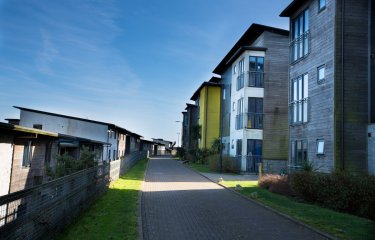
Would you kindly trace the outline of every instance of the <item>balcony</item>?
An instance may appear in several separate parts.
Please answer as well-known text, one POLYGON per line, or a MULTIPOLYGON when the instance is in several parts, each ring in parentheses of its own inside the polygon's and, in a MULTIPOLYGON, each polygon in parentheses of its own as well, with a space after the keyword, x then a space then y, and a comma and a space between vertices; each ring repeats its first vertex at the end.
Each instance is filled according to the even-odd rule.
POLYGON ((237 76, 236 89, 237 91, 243 88, 244 88, 244 80, 245 74, 243 73, 239 73, 238 78, 237 76))
POLYGON ((237 130, 245 128, 248 129, 263 129, 263 113, 258 113, 250 112, 246 113, 243 113, 235 116, 235 129, 237 130))
POLYGON ((310 51, 310 35, 309 31, 306 31, 306 32, 296 38, 291 41, 290 46, 290 62, 293 63, 302 58, 306 56, 310 51))
POLYGON ((264 72, 262 71, 248 71, 246 75, 247 85, 249 87, 256 87, 261 88, 265 85, 263 85, 264 79, 264 72))

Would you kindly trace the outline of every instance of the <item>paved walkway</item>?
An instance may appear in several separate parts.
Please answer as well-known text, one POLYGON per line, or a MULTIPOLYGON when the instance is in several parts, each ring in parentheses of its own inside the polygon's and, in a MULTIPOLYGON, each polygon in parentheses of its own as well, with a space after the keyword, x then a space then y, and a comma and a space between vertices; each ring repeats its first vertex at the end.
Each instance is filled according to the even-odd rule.
POLYGON ((155 158, 150 160, 143 187, 143 192, 141 202, 143 234, 144 239, 172 240, 216 239, 291 239, 323 239, 322 236, 301 225, 295 223, 281 216, 245 199, 230 191, 225 189, 203 177, 174 160, 163 158, 155 158))
POLYGON ((242 175, 238 174, 228 174, 210 173, 205 173, 201 172, 201 174, 205 176, 211 180, 212 181, 216 182, 220 182, 221 180, 228 181, 257 181, 258 179, 258 175, 252 174, 246 174, 242 175))

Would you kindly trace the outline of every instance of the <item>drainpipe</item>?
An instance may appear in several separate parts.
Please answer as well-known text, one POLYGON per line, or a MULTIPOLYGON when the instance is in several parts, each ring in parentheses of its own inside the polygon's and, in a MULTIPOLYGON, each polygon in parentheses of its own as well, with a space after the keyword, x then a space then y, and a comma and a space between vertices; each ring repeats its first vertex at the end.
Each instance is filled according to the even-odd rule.
POLYGON ((207 150, 207 121, 208 123, 207 116, 208 104, 208 86, 206 86, 206 92, 205 101, 206 99, 205 103, 206 101, 205 114, 205 122, 203 123, 205 126, 205 140, 204 145, 207 150))
POLYGON ((341 64, 341 82, 342 86, 341 97, 342 101, 341 108, 342 115, 341 120, 341 157, 340 155, 341 161, 341 170, 345 170, 344 151, 344 24, 345 0, 342 1, 341 12, 341 55, 342 59, 341 64))
POLYGON ((219 168, 219 173, 222 173, 222 154, 223 156, 222 149, 222 144, 223 146, 222 139, 223 121, 222 122, 223 117, 222 115, 223 95, 223 91, 225 91, 225 87, 224 84, 221 84, 220 95, 220 112, 219 116, 220 126, 219 136, 220 142, 220 149, 219 147, 220 153, 219 163, 218 170, 219 168))

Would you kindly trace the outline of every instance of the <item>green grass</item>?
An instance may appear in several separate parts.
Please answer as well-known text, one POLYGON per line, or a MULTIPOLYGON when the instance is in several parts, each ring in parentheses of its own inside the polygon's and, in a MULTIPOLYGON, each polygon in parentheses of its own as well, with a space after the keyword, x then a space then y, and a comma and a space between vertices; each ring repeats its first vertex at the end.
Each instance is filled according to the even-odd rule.
POLYGON ((86 212, 74 223, 60 235, 58 239, 127 239, 137 239, 138 235, 137 214, 137 207, 138 195, 144 175, 144 173, 147 163, 147 158, 138 162, 130 171, 114 182, 110 186, 106 193, 96 201, 92 207, 86 212))
POLYGON ((342 239, 375 239, 375 222, 367 219, 358 217, 348 214, 337 212, 314 205, 299 202, 293 199, 277 194, 272 193, 265 189, 260 188, 257 181, 243 181, 239 182, 233 181, 224 181, 220 183, 227 187, 233 188, 239 183, 244 189, 238 192, 249 197, 253 192, 257 192, 257 196, 255 200, 273 208, 283 213, 293 217, 315 228, 333 235, 342 239))

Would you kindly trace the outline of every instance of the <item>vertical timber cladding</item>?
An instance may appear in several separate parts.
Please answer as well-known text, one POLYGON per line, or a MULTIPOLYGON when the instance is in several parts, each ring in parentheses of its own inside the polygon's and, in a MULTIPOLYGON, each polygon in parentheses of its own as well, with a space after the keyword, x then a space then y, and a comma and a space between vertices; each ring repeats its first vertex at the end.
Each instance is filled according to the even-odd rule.
POLYGON ((368 38, 368 8, 369 0, 345 0, 343 1, 337 1, 337 10, 340 11, 336 16, 342 25, 335 28, 341 28, 341 34, 335 36, 341 42, 341 49, 335 49, 342 53, 336 57, 341 55, 341 59, 337 62, 341 62, 341 69, 335 69, 341 71, 336 76, 335 81, 342 85, 341 99, 335 97, 335 106, 343 106, 342 111, 341 133, 342 141, 341 150, 342 168, 351 172, 367 172, 367 135, 368 113, 368 38))
POLYGON ((211 148, 212 144, 215 139, 219 137, 220 125, 220 86, 204 86, 200 92, 200 114, 201 136, 201 140, 200 147, 201 149, 205 148, 207 149, 211 148))
POLYGON ((370 32, 371 30, 370 39, 370 45, 371 43, 370 52, 370 68, 371 66, 370 73, 370 86, 371 84, 370 97, 371 101, 370 108, 371 119, 370 120, 371 123, 375 123, 375 2, 372 0, 368 0, 371 6, 369 19, 370 21, 370 32))
POLYGON ((288 157, 288 65, 288 55, 289 37, 264 31, 264 45, 267 49, 264 60, 265 64, 264 69, 265 73, 264 78, 264 102, 263 109, 264 113, 263 126, 263 160, 281 160, 285 161, 284 168, 286 167, 286 161, 288 157))

